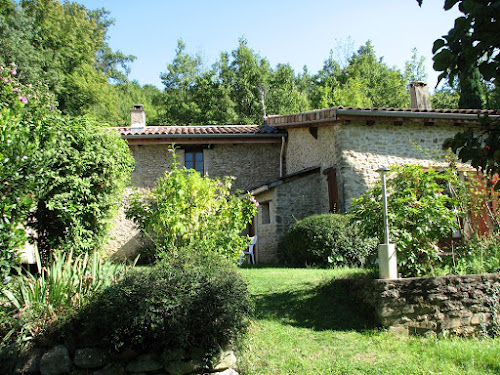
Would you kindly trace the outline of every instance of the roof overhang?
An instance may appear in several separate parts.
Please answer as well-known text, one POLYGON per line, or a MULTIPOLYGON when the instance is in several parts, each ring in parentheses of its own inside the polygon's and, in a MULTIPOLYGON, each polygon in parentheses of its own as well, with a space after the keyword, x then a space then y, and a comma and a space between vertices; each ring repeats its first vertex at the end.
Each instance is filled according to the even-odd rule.
POLYGON ((426 123, 439 122, 447 122, 456 124, 469 123, 477 123, 480 117, 488 116, 493 119, 499 119, 500 115, 498 111, 490 110, 451 110, 447 109, 443 110, 419 110, 384 108, 367 109, 334 107, 326 109, 290 115, 283 115, 267 116, 267 123, 277 128, 284 128, 325 126, 345 123, 351 121, 391 121, 396 123, 411 122, 422 122, 426 123))

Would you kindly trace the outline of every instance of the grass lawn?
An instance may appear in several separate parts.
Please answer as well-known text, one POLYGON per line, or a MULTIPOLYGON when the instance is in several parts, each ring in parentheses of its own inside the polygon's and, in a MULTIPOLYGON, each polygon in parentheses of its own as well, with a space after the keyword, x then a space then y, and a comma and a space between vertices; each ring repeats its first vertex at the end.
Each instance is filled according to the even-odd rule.
POLYGON ((255 302, 256 312, 249 333, 238 354, 240 371, 242 375, 271 374, 390 374, 398 375, 407 374, 500 374, 500 339, 478 339, 403 337, 390 334, 376 325, 371 318, 356 305, 341 301, 339 293, 328 281, 335 278, 361 274, 365 271, 270 268, 247 268, 241 270, 249 284, 249 288, 255 302))

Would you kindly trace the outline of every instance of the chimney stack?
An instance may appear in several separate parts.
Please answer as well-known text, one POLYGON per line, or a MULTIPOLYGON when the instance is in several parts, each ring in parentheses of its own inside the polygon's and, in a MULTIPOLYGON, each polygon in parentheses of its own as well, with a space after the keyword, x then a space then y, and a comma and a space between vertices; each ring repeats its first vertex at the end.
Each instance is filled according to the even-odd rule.
POLYGON ((144 130, 146 126, 146 115, 143 104, 134 104, 134 108, 131 111, 131 124, 130 128, 134 130, 144 130))
POLYGON ((426 82, 416 81, 409 84, 411 100, 411 108, 421 110, 432 110, 428 88, 426 82))

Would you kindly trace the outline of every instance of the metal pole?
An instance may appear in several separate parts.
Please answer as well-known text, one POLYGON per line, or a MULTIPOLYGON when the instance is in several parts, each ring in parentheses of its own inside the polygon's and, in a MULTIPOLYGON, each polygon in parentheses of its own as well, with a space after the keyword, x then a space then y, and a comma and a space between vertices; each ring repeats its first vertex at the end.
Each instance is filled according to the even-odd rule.
POLYGON ((385 171, 381 171, 382 187, 383 206, 384 228, 385 235, 384 237, 385 241, 384 243, 386 244, 390 244, 389 231, 388 212, 387 201, 386 180, 386 176, 385 171))

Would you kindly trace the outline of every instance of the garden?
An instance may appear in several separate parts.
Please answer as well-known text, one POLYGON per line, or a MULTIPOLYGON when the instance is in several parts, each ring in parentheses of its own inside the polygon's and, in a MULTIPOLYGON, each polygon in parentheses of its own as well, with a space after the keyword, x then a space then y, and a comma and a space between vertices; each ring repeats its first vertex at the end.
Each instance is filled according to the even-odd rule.
MULTIPOLYGON (((297 222, 289 229, 282 246, 282 261, 287 267, 238 266, 239 256, 251 240, 242 233, 256 213, 259 204, 251 194, 232 191, 232 178, 210 178, 181 166, 172 147, 174 163, 150 191, 132 194, 126 216, 136 223, 148 244, 135 261, 113 264, 101 250, 112 218, 119 206, 134 163, 125 141, 88 117, 70 117, 58 111, 48 89, 18 83, 15 65, 0 69, 0 156, 4 163, 0 173, 0 266, 2 281, 0 288, 0 373, 84 374, 145 373, 157 374, 234 373, 234 367, 242 374, 386 374, 415 373, 494 374, 500 372, 498 326, 490 325, 471 338, 395 336, 382 327, 372 314, 338 287, 336 280, 350 279, 371 280, 377 277, 377 246, 382 236, 381 185, 376 185, 353 203, 349 213, 316 215, 297 222), (33 268, 21 264, 18 251, 27 241, 36 242, 36 263, 33 268), (35 232, 36 239, 26 235, 35 232)), ((498 194, 490 187, 497 183, 462 171, 453 159, 438 169, 410 166, 393 168, 388 182, 391 238, 397 245, 399 272, 404 277, 500 272, 500 242, 498 238, 498 194), (488 230, 478 236, 477 225, 488 230), (460 231, 461 239, 452 237, 460 231)))

